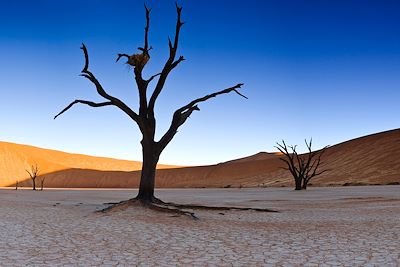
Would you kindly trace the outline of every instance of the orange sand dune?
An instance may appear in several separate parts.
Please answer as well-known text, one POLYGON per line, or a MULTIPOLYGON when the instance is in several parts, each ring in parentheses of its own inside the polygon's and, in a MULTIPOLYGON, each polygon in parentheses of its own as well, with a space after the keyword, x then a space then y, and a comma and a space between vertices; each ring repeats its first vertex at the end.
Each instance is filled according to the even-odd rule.
MULTIPOLYGON (((104 171, 129 171, 140 170, 141 166, 141 162, 124 160, 120 160, 102 157, 97 157, 78 154, 74 154, 31 146, 27 145, 23 145, 5 142, 0 142, 0 186, 5 186, 14 185, 17 180, 22 181, 29 177, 25 170, 30 168, 30 165, 37 164, 40 170, 40 175, 46 175, 50 173, 59 172, 73 168, 99 170, 104 171)), ((166 168, 177 167, 179 166, 159 165, 158 168, 166 168)))
MULTIPOLYGON (((312 185, 342 185, 346 183, 381 184, 400 182, 400 129, 396 129, 355 139, 332 146, 326 152, 323 158, 325 163, 324 167, 332 170, 312 180, 312 185)), ((292 186, 292 179, 289 173, 281 168, 283 163, 279 159, 282 155, 275 153, 268 153, 262 152, 255 155, 214 165, 207 166, 161 169, 157 171, 157 187, 171 188, 176 187, 237 187, 242 186, 246 187, 267 186, 292 186)), ((140 171, 131 171, 139 168, 140 164, 131 162, 69 154, 51 151, 58 154, 59 158, 52 158, 51 164, 68 165, 64 162, 75 162, 73 157, 82 157, 92 164, 97 166, 96 170, 88 164, 76 165, 67 169, 60 168, 46 175, 46 187, 111 187, 122 188, 138 186, 140 171), (65 155, 69 155, 69 160, 64 159, 65 155)), ((30 160, 31 155, 9 151, 10 155, 19 160, 15 166, 21 166, 21 159, 30 160)), ((7 161, 0 147, 2 167, 7 161)), ((1 177, 2 184, 8 184, 1 177)), ((165 168, 171 166, 160 166, 165 168)), ((28 181, 24 184, 29 185, 28 181)))
MULTIPOLYGON (((400 128, 355 139, 329 147, 322 158, 325 163, 322 167, 332 170, 312 179, 311 184, 324 186, 331 185, 342 185, 347 183, 356 184, 383 184, 400 182, 400 128)), ((158 171, 158 184, 162 187, 230 187, 283 186, 293 186, 293 179, 288 171, 281 169, 284 163, 279 159, 282 155, 275 153, 268 153, 262 152, 252 156, 211 166, 163 170, 158 171)))

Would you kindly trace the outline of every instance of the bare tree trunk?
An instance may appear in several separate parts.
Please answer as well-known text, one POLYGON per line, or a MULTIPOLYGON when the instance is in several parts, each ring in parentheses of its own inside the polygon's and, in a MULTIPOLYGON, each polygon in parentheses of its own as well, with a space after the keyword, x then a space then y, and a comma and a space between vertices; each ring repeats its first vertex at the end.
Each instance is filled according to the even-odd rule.
POLYGON ((298 178, 296 179, 295 180, 295 190, 301 190, 302 188, 302 179, 298 178))
POLYGON ((39 190, 43 191, 45 178, 42 178, 41 181, 41 189, 39 190))
POLYGON ((309 179, 304 178, 303 181, 302 189, 306 190, 308 185, 309 179))
POLYGON ((35 179, 32 179, 32 189, 35 190, 36 190, 36 184, 35 179))
POLYGON ((146 142, 142 141, 143 159, 143 163, 141 172, 141 176, 139 190, 138 194, 136 198, 137 199, 143 202, 152 202, 154 198, 155 178, 156 172, 156 168, 159 158, 159 154, 156 149, 154 142, 150 141, 151 142, 146 142))
POLYGON ((302 189, 306 190, 307 188, 307 180, 305 179, 303 179, 302 184, 302 189))

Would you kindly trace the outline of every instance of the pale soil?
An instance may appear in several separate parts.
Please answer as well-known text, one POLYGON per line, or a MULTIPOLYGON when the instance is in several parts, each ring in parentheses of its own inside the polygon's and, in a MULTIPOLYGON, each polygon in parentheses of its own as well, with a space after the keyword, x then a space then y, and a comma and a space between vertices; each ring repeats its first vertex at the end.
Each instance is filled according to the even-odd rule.
POLYGON ((159 190, 156 195, 167 201, 216 205, 232 205, 247 207, 274 208, 280 213, 264 213, 245 211, 195 211, 201 219, 196 221, 186 217, 174 217, 170 214, 136 208, 105 214, 94 212, 104 207, 103 203, 123 200, 134 196, 134 190, 47 190, 40 192, 25 190, 0 190, 0 266, 202 266, 400 266, 400 186, 364 186, 359 187, 313 188, 305 192, 296 192, 286 188, 246 189, 193 189, 159 190))

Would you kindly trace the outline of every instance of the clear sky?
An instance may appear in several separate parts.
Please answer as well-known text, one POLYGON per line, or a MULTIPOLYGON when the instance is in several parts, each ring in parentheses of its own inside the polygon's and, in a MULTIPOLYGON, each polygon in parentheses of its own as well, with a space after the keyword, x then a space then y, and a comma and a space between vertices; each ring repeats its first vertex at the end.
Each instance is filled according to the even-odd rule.
MULTIPOLYGON (((400 127, 400 1, 339 0, 325 1, 257 1, 188 0, 179 2, 183 7, 182 18, 186 23, 182 29, 180 54, 187 59, 172 74, 159 99, 157 109, 158 137, 168 128, 174 110, 195 98, 243 82, 243 91, 250 99, 244 99, 235 94, 221 96, 200 105, 201 111, 193 114, 161 156, 161 163, 188 165, 215 163, 264 151, 274 151, 275 142, 284 139, 291 144, 301 144, 304 138, 313 137, 316 148, 368 134, 400 127)), ((138 98, 132 72, 125 64, 115 62, 117 53, 137 53, 135 49, 143 43, 144 14, 143 1, 110 1, 46 0, 26 1, 2 1, 0 9, 0 140, 21 143, 72 152, 137 160, 141 160, 140 133, 133 121, 115 107, 92 108, 85 106, 76 106, 55 121, 52 117, 74 99, 101 100, 91 83, 78 75, 83 65, 83 55, 79 48, 82 41, 88 46, 92 69, 109 93, 123 99, 137 110, 138 98)), ((152 60, 145 71, 147 75, 157 73, 168 54, 167 36, 173 36, 176 16, 174 2, 150 0, 146 2, 151 9, 150 43, 153 47, 152 60)))

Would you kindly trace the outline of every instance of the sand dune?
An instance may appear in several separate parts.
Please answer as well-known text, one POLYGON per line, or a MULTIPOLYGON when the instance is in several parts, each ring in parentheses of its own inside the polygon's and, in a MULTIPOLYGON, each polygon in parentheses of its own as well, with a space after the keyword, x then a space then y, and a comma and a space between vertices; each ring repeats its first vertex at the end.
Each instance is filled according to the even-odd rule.
MULTIPOLYGON (((355 139, 332 146, 326 151, 323 160, 326 164, 322 167, 331 170, 311 181, 315 185, 342 185, 346 183, 377 184, 400 182, 400 129, 396 129, 355 139)), ((237 187, 242 186, 246 187, 267 186, 293 186, 292 178, 288 172, 280 168, 283 164, 278 153, 268 153, 262 152, 252 156, 211 166, 195 167, 165 170, 158 171, 158 187, 237 187)))
MULTIPOLYGON (((53 150, 40 148, 32 146, 4 142, 0 142, 0 186, 6 186, 15 184, 16 180, 23 181, 29 177, 25 170, 29 168, 33 164, 37 164, 40 170, 40 175, 45 175, 76 168, 81 169, 87 169, 105 171, 129 171, 140 170, 141 166, 141 162, 136 161, 120 160, 102 157, 97 157, 78 154, 74 154, 53 150)), ((164 168, 177 167, 179 166, 159 165, 158 168, 164 168)))
MULTIPOLYGON (((0 169, 1 185, 12 185, 16 181, 6 177, 15 177, 18 171, 24 175, 23 165, 35 160, 42 164, 54 168, 46 173, 46 187, 109 187, 122 188, 138 186, 140 173, 138 170, 140 166, 140 162, 133 162, 71 154, 6 143, 0 143, 1 161, 0 169), (13 169, 7 173, 4 168, 5 164, 10 164, 13 169), (35 158, 37 151, 41 151, 42 158, 35 158), (9 154, 4 154, 4 150, 9 154)), ((332 170, 312 180, 312 185, 342 185, 346 183, 385 184, 389 183, 400 182, 400 129, 396 129, 355 139, 335 145, 329 148, 324 156, 325 168, 332 170)), ((176 168, 168 168, 172 166, 159 166, 166 169, 157 170, 157 187, 167 188, 180 187, 229 187, 292 186, 292 178, 287 171, 280 169, 283 165, 279 159, 281 155, 277 153, 270 153, 262 152, 251 156, 214 165, 207 166, 176 168)), ((28 181, 24 184, 29 185, 28 181)))

